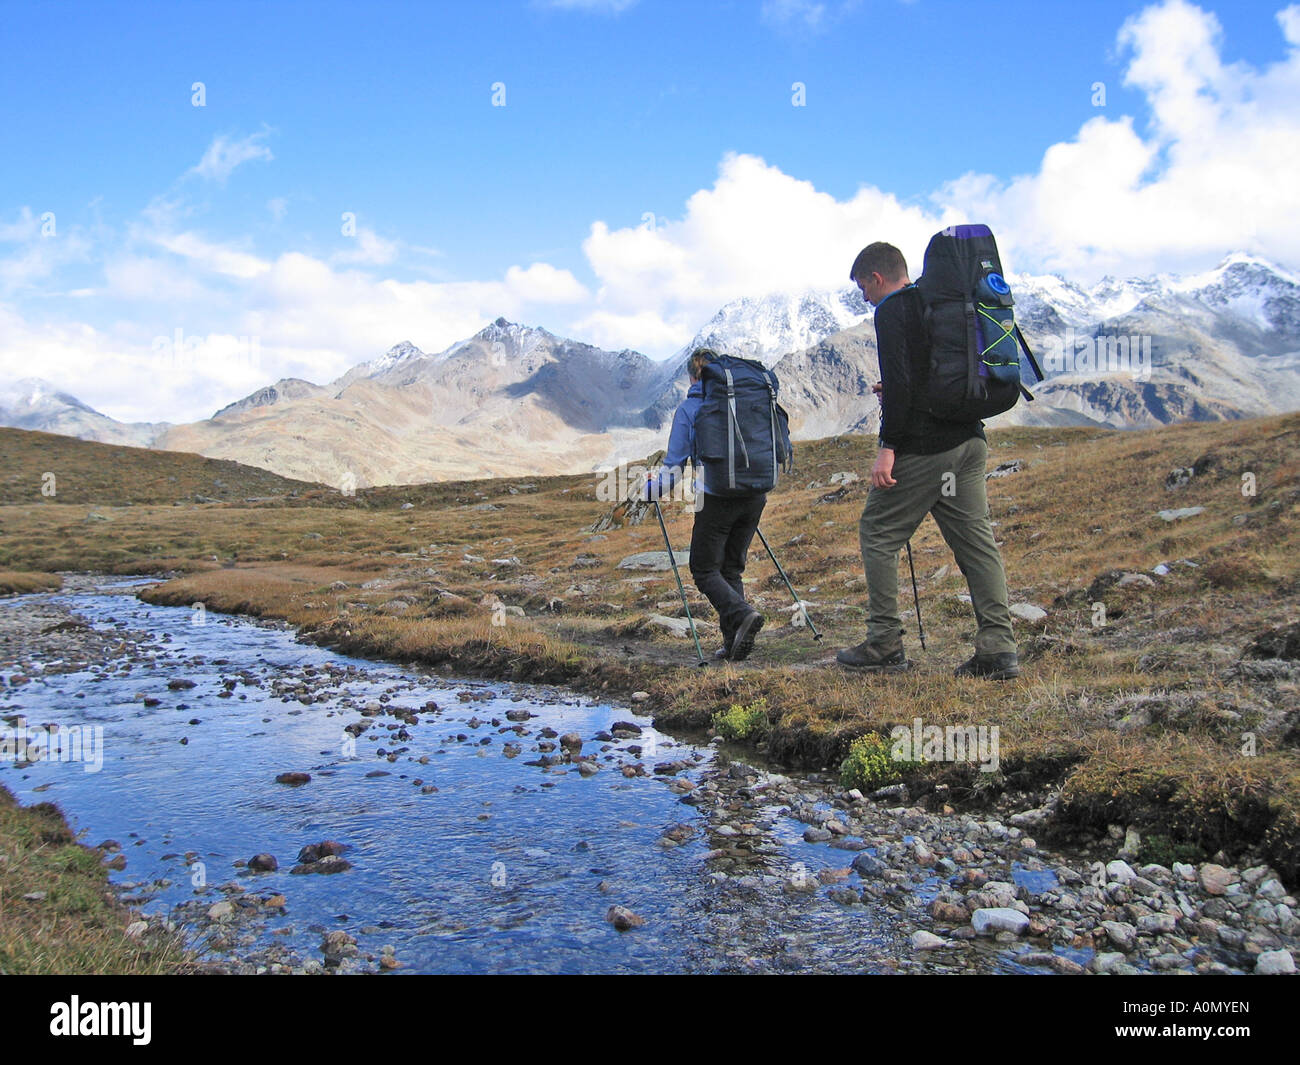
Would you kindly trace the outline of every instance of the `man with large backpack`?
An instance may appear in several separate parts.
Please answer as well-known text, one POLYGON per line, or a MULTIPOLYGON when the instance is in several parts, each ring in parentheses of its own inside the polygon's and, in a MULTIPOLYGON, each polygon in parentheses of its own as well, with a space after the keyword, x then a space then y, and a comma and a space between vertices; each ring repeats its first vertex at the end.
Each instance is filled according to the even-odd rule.
POLYGON ((932 514, 968 583, 977 625, 974 656, 956 669, 956 675, 1008 679, 1020 675, 1003 563, 993 535, 985 488, 987 446, 981 419, 1013 406, 1020 392, 1017 341, 1023 343, 1010 312, 1010 291, 1003 281, 992 236, 985 227, 963 226, 936 235, 927 251, 925 271, 916 285, 909 281, 905 259, 896 247, 879 241, 861 250, 849 275, 874 307, 880 369, 882 417, 878 451, 859 530, 869 601, 867 640, 836 655, 842 665, 869 672, 900 672, 908 669, 898 609, 898 555, 928 513, 932 514))
POLYGON ((758 527, 770 488, 774 487, 779 469, 791 461, 787 416, 776 401, 777 383, 775 375, 758 363, 719 354, 711 349, 698 348, 688 357, 687 368, 691 384, 685 399, 676 411, 662 468, 646 482, 645 499, 660 499, 680 477, 682 468, 689 459, 695 468, 696 515, 692 534, 689 567, 695 584, 716 609, 725 642, 713 657, 738 661, 747 658, 766 619, 745 600, 742 577, 750 545, 758 527))

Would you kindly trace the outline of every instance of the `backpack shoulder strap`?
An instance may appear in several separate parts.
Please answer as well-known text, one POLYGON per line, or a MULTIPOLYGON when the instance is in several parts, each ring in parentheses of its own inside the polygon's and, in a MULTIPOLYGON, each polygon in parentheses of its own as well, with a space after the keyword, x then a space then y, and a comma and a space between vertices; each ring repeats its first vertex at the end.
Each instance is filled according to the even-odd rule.
POLYGON ((735 488, 735 441, 739 441, 746 468, 751 465, 743 435, 740 429, 737 408, 735 400, 735 385, 733 376, 730 368, 725 369, 729 424, 728 441, 728 460, 731 483, 730 487, 735 488))

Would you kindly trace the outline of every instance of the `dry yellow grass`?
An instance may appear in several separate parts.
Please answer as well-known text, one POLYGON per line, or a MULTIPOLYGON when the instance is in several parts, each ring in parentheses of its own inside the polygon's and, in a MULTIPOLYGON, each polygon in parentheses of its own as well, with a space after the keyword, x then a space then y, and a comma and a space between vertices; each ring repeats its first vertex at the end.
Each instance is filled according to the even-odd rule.
POLYGON ((62 585, 62 579, 58 574, 27 572, 0 571, 0 595, 26 594, 36 592, 57 591, 62 585))
MULTIPOLYGON (((950 670, 968 655, 974 619, 956 597, 966 586, 936 528, 928 519, 913 540, 929 649, 916 645, 914 615, 904 617, 912 674, 879 678, 848 675, 833 665, 833 651, 862 639, 866 605, 856 526, 867 489, 860 480, 834 498, 833 472, 866 473, 873 451, 866 438, 842 437, 798 446, 796 472, 771 496, 762 526, 826 640, 787 625, 789 597, 762 549, 751 554, 746 586, 770 619, 749 662, 695 670, 689 642, 650 635, 638 622, 650 613, 681 613, 672 574, 618 571, 623 556, 664 546, 655 522, 591 538, 589 525, 606 510, 591 476, 448 483, 368 490, 349 498, 319 487, 271 502, 174 506, 169 498, 123 506, 110 493, 78 503, 17 501, 0 509, 0 566, 36 570, 83 569, 180 575, 144 593, 150 600, 284 618, 331 645, 354 653, 446 665, 455 671, 554 682, 619 693, 645 688, 661 725, 698 730, 733 703, 766 698, 771 726, 761 745, 770 756, 806 767, 835 768, 855 736, 907 723, 997 725, 1001 733, 1001 774, 977 774, 971 766, 925 765, 913 781, 920 794, 942 782, 950 801, 980 801, 993 789, 1065 789, 1059 824, 1070 831, 1133 823, 1212 851, 1264 851, 1283 869, 1296 872, 1300 793, 1295 683, 1262 681, 1237 665, 1245 646, 1264 630, 1297 621, 1300 414, 1252 421, 1181 425, 1148 432, 1018 429, 990 433, 990 464, 1019 459, 1024 469, 988 485, 1013 597, 1048 609, 1046 621, 1018 626, 1025 664, 1021 679, 1002 685, 956 680, 950 670), (1172 568, 1152 584, 1115 586, 1111 571, 1149 572, 1162 561, 1172 568), (1176 466, 1197 470, 1189 485, 1169 491, 1165 479, 1176 466), (1157 510, 1203 506, 1196 516, 1166 523, 1157 510)), ((665 510, 675 547, 689 544, 691 514, 676 505, 665 510)), ((707 620, 712 612, 691 588, 692 611, 707 620)), ((112 484, 106 474, 74 474, 86 483, 112 484)), ((14 475, 25 484, 38 471, 19 466, 14 475)))

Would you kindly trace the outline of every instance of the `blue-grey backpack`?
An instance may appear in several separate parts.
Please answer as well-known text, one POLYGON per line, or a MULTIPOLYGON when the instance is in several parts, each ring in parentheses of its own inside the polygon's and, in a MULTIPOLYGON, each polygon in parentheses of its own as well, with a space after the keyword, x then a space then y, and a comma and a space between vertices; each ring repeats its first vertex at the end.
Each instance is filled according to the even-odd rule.
POLYGON ((791 471, 792 457, 787 414, 777 401, 779 386, 776 374, 758 362, 724 355, 704 364, 701 370, 703 400, 695 421, 696 457, 704 467, 709 493, 721 496, 743 496, 772 490, 776 486, 779 470, 791 471))

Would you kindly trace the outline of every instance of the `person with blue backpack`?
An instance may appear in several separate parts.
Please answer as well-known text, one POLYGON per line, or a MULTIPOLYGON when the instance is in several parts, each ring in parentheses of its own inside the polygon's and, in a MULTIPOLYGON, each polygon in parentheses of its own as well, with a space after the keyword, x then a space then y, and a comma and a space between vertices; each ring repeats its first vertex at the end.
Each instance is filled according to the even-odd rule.
POLYGON ((766 619, 745 600, 742 576, 750 546, 781 465, 789 469, 790 451, 787 415, 776 401, 776 375, 755 362, 722 355, 708 348, 696 348, 686 362, 691 387, 673 417, 668 446, 660 470, 647 478, 643 496, 647 501, 660 499, 681 479, 683 466, 690 460, 695 470, 696 515, 691 540, 689 566, 694 583, 716 609, 724 641, 713 658, 740 661, 748 657, 766 619))
POLYGON ((849 274, 873 308, 880 367, 881 428, 869 493, 858 525, 868 593, 867 639, 836 654, 839 664, 866 672, 898 673, 908 669, 898 608, 898 555, 928 513, 932 515, 967 581, 977 624, 974 655, 955 670, 956 675, 1005 680, 1019 676, 1019 662, 1011 622, 1004 565, 993 534, 986 493, 987 444, 981 419, 1011 408, 1024 390, 1019 377, 1019 335, 992 235, 985 226, 955 226, 936 235, 927 249, 923 276, 913 285, 902 253, 895 246, 877 241, 860 251, 849 274))

